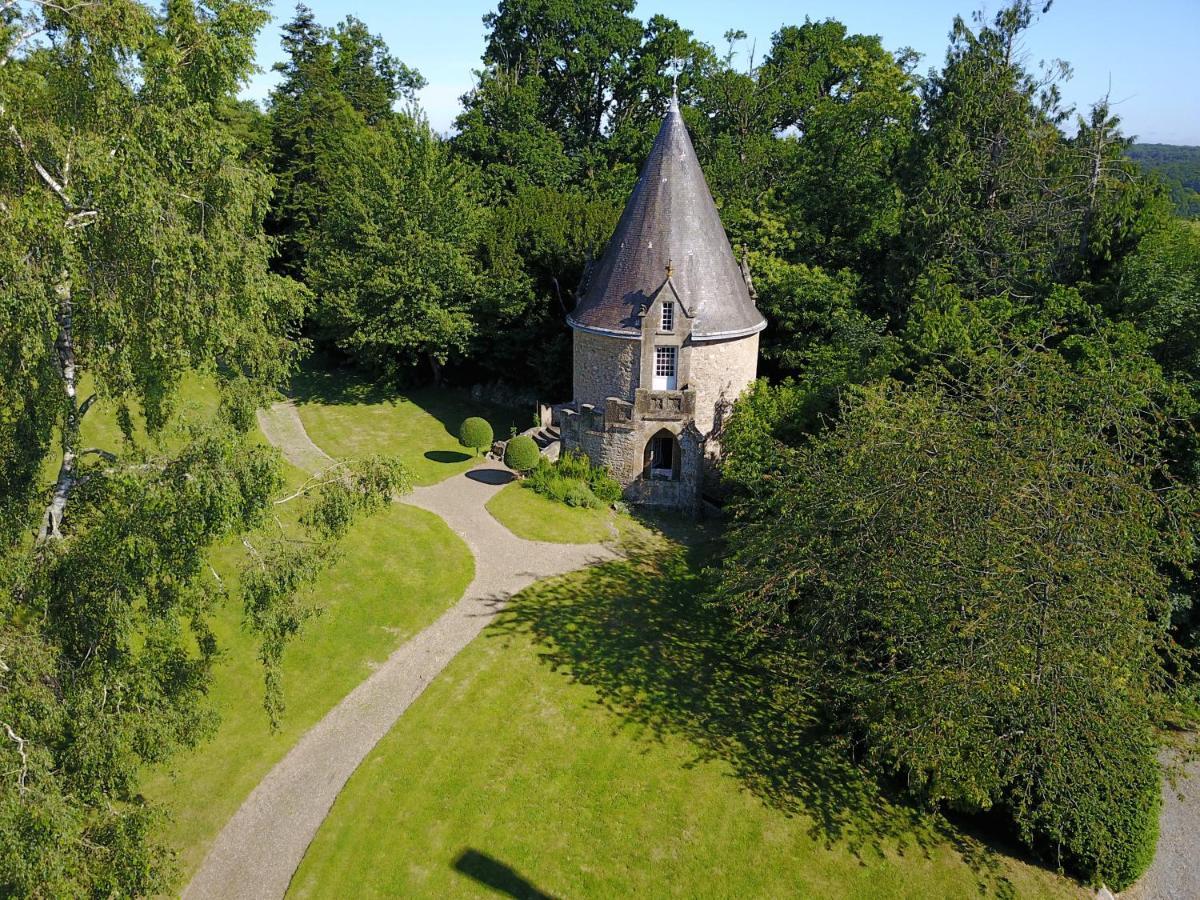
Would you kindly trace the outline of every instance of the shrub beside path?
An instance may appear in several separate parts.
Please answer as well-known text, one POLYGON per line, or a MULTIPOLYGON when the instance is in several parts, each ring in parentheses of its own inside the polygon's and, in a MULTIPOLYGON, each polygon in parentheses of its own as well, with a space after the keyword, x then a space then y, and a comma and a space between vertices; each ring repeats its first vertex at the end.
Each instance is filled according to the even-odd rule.
MULTIPOLYGON (((1174 785, 1163 782, 1163 806, 1160 816, 1160 834, 1156 855, 1149 869, 1135 885, 1119 895, 1130 900, 1195 900, 1200 897, 1200 761, 1192 760, 1184 764, 1184 777, 1180 777, 1174 785)), ((1171 752, 1163 752, 1162 759, 1165 765, 1171 762, 1171 752)))
MULTIPOLYGON (((535 581, 617 557, 607 545, 542 543, 518 539, 484 510, 485 503, 512 478, 507 468, 485 461, 477 467, 432 486, 417 488, 402 501, 438 514, 466 543, 475 557, 475 576, 461 600, 432 624, 393 652, 383 664, 308 731, 252 792, 222 830, 184 894, 184 898, 282 898, 308 846, 345 783, 364 758, 438 673, 489 623, 507 599, 535 581)), ((330 457, 310 440, 292 403, 280 403, 258 415, 263 434, 295 465, 311 473, 327 465, 330 457)))

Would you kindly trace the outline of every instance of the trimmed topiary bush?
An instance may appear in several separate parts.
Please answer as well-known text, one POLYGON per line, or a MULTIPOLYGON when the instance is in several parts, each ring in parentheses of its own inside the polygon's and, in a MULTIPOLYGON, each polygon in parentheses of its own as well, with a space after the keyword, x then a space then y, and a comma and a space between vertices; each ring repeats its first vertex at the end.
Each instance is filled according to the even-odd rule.
POLYGON ((518 435, 507 442, 504 455, 504 463, 510 468, 521 473, 529 472, 537 466, 541 457, 539 448, 532 438, 527 435, 518 435))
POLYGON ((494 434, 491 426, 485 419, 478 417, 467 417, 459 428, 459 440, 462 445, 471 448, 477 453, 491 447, 494 439, 494 434))

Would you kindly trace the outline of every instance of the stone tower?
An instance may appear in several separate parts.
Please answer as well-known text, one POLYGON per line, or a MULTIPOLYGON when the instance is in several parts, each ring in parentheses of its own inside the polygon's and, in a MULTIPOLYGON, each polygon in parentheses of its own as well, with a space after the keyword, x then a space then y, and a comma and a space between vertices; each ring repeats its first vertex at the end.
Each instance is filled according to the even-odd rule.
POLYGON ((573 401, 560 412, 563 449, 581 449, 593 462, 607 467, 624 487, 627 500, 698 513, 705 484, 714 478, 720 431, 733 401, 756 377, 759 333, 767 324, 753 302, 748 273, 736 262, 676 103, 673 99, 649 156, 601 260, 584 276, 577 305, 567 320, 574 332, 573 401))

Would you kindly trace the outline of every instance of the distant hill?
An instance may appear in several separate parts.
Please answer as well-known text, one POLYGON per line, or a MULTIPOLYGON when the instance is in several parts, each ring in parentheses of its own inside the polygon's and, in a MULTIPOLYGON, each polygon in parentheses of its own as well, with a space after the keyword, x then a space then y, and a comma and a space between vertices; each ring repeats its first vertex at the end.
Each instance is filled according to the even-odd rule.
POLYGON ((1169 187, 1173 201, 1180 215, 1190 218, 1200 218, 1200 147, 1161 144, 1139 143, 1129 147, 1128 155, 1148 171, 1158 172, 1169 187))

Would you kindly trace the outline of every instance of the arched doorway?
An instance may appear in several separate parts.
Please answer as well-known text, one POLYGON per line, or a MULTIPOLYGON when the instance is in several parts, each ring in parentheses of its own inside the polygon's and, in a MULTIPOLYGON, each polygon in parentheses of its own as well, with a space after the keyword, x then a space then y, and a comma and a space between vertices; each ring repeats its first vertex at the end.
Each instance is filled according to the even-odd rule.
POLYGON ((644 479, 667 480, 677 480, 680 472, 681 450, 677 437, 667 430, 663 429, 650 438, 645 448, 643 475, 644 479))

